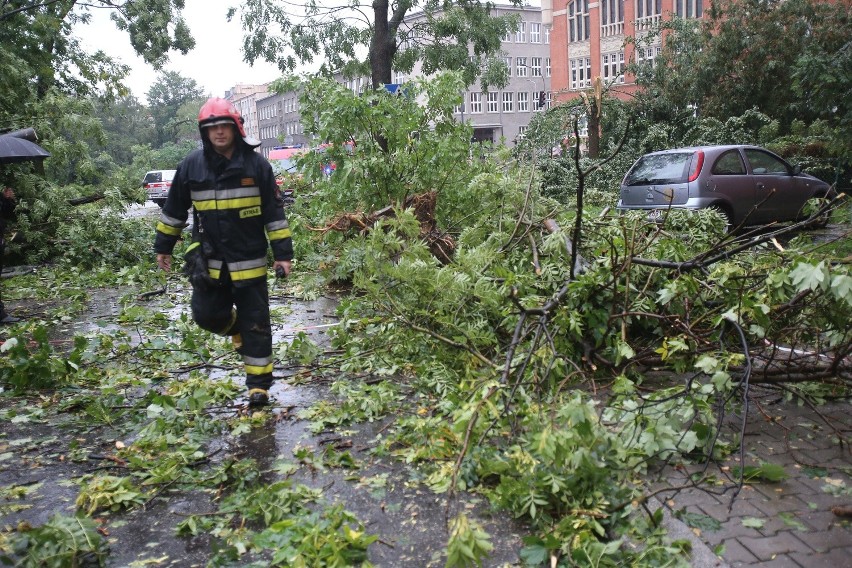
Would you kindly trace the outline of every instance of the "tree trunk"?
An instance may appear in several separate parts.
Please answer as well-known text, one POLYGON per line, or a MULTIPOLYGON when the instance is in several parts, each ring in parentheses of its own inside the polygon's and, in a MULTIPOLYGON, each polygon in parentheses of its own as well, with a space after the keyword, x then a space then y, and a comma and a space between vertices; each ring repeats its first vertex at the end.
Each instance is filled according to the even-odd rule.
POLYGON ((374 30, 369 51, 372 85, 374 89, 380 89, 383 85, 391 82, 392 76, 392 52, 387 48, 393 43, 389 18, 389 0, 374 0, 373 4, 374 14, 374 30))

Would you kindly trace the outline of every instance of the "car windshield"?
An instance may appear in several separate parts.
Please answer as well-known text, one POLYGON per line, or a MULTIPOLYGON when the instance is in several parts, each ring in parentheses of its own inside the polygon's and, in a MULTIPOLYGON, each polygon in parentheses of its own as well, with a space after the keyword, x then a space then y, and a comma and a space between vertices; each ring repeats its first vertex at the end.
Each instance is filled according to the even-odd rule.
POLYGON ((682 183, 686 182, 693 151, 679 152, 647 155, 640 158, 626 176, 624 184, 630 186, 671 183, 682 183))
POLYGON ((275 160, 271 161, 275 175, 294 174, 298 172, 297 160, 297 156, 292 156, 294 157, 275 160))

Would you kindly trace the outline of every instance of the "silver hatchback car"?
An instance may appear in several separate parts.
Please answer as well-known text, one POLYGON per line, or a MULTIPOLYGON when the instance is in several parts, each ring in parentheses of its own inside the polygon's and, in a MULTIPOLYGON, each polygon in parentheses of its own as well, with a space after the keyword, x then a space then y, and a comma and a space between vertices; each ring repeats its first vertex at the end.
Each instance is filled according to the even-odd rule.
POLYGON ((696 209, 715 208, 725 216, 730 226, 753 225, 799 220, 805 217, 804 205, 813 198, 834 198, 837 194, 829 184, 794 167, 777 155, 761 147, 746 145, 725 145, 683 148, 661 151, 644 155, 635 162, 622 181, 617 208, 623 210, 648 210, 651 217, 659 217, 668 208, 696 209))

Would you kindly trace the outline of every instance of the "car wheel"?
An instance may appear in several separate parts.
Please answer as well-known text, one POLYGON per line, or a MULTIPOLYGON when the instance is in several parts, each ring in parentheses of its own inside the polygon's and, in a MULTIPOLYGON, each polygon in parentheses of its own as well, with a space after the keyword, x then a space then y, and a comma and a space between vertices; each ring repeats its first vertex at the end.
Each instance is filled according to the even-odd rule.
POLYGON ((733 221, 733 216, 729 209, 721 205, 713 205, 708 208, 714 211, 720 215, 725 221, 724 233, 728 234, 732 232, 734 228, 733 221))
POLYGON ((802 219, 813 217, 813 220, 808 224, 808 228, 817 229, 821 229, 826 227, 830 221, 831 213, 831 208, 819 215, 815 216, 813 215, 822 208, 828 201, 826 198, 818 197, 808 200, 803 208, 803 212, 802 219))
POLYGON ((153 199, 155 200, 151 200, 156 204, 161 208, 162 208, 165 202, 165 199, 153 199))

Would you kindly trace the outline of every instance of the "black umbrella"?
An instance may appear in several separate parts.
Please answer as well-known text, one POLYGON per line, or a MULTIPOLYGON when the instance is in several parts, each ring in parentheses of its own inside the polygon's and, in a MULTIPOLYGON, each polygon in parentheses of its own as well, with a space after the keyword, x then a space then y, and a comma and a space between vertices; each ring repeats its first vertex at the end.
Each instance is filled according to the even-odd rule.
POLYGON ((5 135, 0 135, 0 164, 5 163, 16 163, 20 162, 42 160, 51 155, 39 145, 26 139, 9 134, 5 135))

